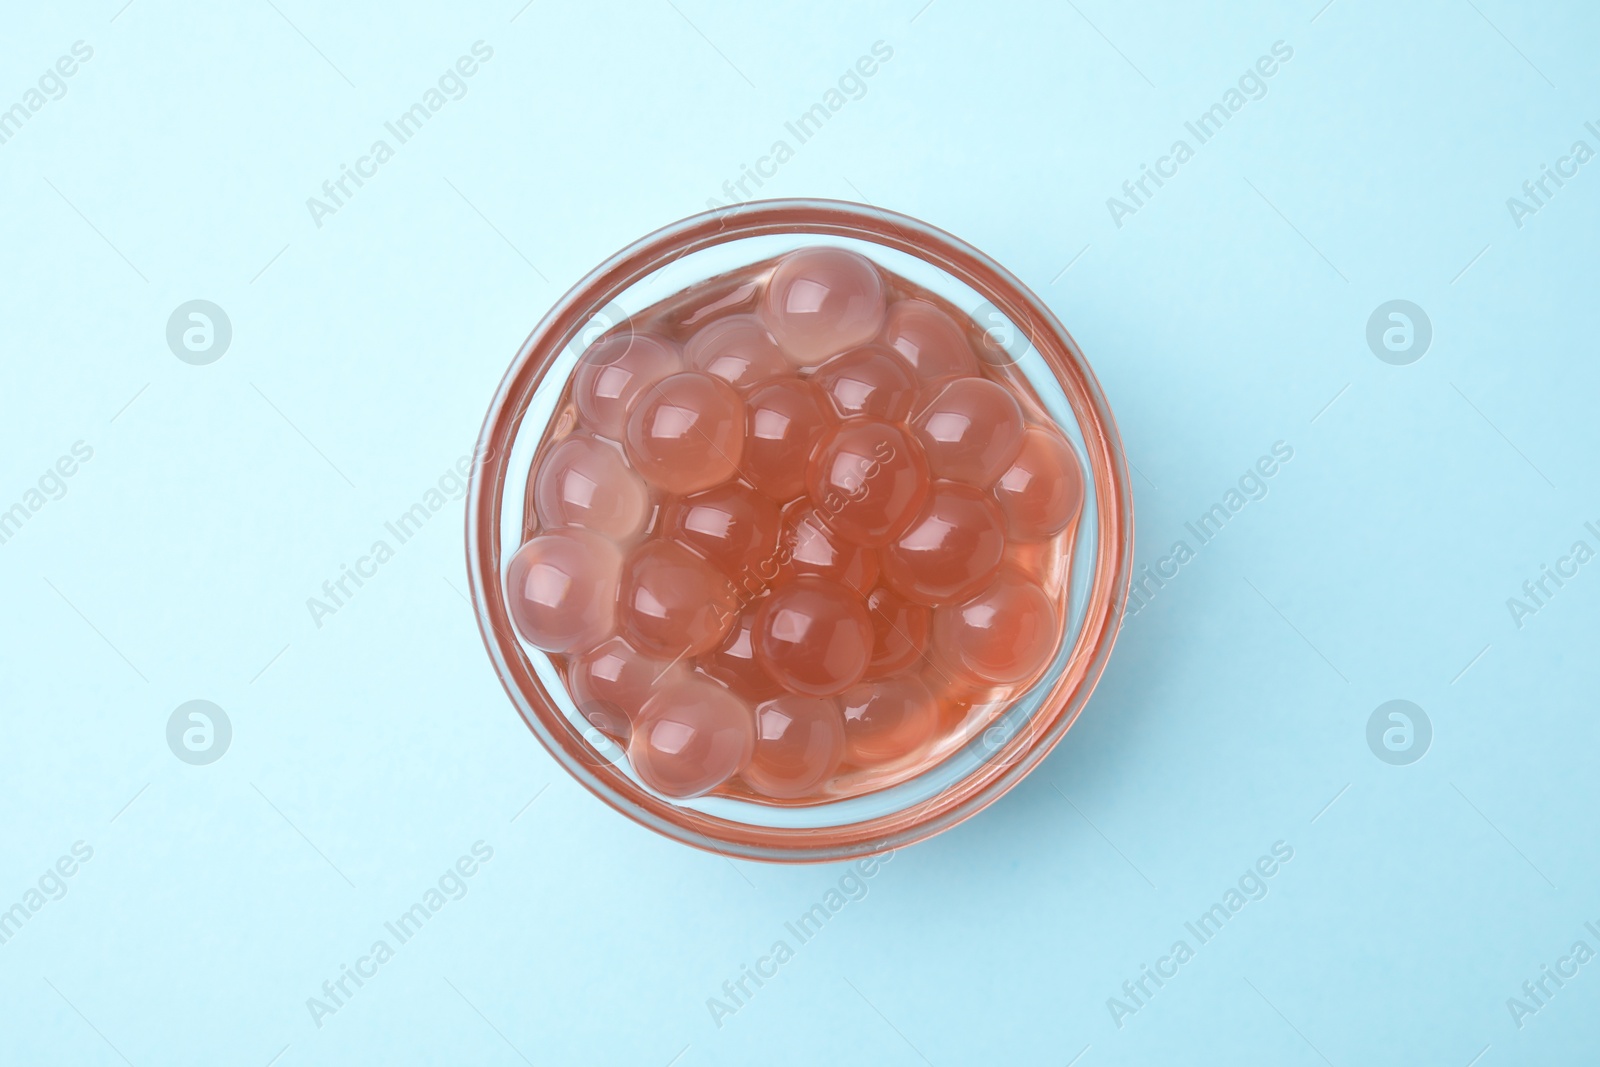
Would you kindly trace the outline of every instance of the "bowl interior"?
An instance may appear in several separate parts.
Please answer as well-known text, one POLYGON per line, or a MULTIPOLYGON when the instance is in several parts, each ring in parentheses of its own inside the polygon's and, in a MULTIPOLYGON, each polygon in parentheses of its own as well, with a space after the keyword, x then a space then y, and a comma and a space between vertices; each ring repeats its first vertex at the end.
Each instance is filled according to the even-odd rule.
MULTIPOLYGON (((944 742, 943 758, 921 772, 872 793, 799 805, 777 805, 717 795, 682 801, 658 796, 661 801, 724 821, 752 826, 821 829, 858 823, 927 803, 992 758, 1014 737, 1027 732, 1083 632, 1097 552, 1098 527, 1092 469, 1086 464, 1083 431, 1059 380, 1034 346, 1025 325, 1014 322, 965 282, 917 256, 867 240, 804 231, 739 238, 688 253, 617 291, 583 321, 553 361, 531 399, 512 440, 498 516, 501 574, 524 536, 529 477, 550 422, 560 413, 563 392, 585 348, 629 316, 696 283, 805 247, 824 244, 848 248, 965 310, 990 332, 998 359, 1027 381, 1043 408, 1072 444, 1087 491, 1058 605, 1063 615, 1063 637, 1045 674, 1025 694, 983 716, 972 716, 961 734, 944 742)), ((521 648, 549 696, 551 708, 581 735, 596 759, 645 790, 620 747, 583 719, 550 656, 520 639, 521 648)))

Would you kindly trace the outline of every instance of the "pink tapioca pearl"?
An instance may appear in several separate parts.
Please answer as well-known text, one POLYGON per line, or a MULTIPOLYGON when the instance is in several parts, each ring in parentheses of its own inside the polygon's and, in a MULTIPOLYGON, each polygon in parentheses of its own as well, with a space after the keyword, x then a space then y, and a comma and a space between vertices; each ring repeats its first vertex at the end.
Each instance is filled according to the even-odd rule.
POLYGON ((889 589, 880 587, 872 591, 867 599, 868 614, 874 629, 873 651, 868 670, 868 677, 881 677, 904 670, 917 662, 927 644, 931 615, 927 607, 904 599, 889 589))
POLYGON ((588 528, 623 543, 642 531, 649 515, 650 501, 647 486, 628 466, 620 451, 599 439, 577 433, 562 440, 545 456, 534 477, 535 510, 541 526, 547 529, 572 526, 588 528))
POLYGON ((753 757, 740 774, 743 779, 756 793, 778 799, 795 799, 809 796, 834 774, 843 756, 845 743, 843 720, 839 707, 834 699, 788 694, 762 703, 755 709, 756 739, 753 757))
POLYGON ((815 445, 832 421, 822 394, 814 383, 796 378, 766 382, 750 392, 746 400, 746 431, 740 471, 759 492, 781 503, 792 500, 804 493, 807 465, 815 445))
POLYGON ((760 319, 756 315, 740 314, 714 320, 695 333, 685 345, 684 356, 689 367, 715 376, 740 389, 746 389, 766 379, 789 374, 792 367, 760 319))
POLYGON ((1026 576, 1011 569, 1003 569, 993 583, 977 596, 962 603, 938 607, 934 613, 934 655, 943 666, 957 674, 992 684, 1015 684, 1031 680, 1051 661, 1061 637, 1061 619, 1047 594, 1026 576))
POLYGON ((656 688, 675 682, 688 673, 684 666, 644 655, 620 636, 614 636, 576 658, 568 666, 568 688, 576 706, 589 722, 611 736, 626 740, 641 709, 656 688))
POLYGON ((1025 433, 1022 447, 1016 459, 995 485, 994 494, 1006 519, 1008 535, 1019 541, 1037 541, 1052 537, 1066 528, 1079 511, 1083 501, 1084 485, 1081 471, 1072 448, 1058 432, 1031 426, 1025 433))
POLYGON ((774 269, 760 306, 761 316, 788 357, 800 366, 812 366, 875 337, 883 323, 885 311, 885 287, 881 276, 869 259, 842 248, 818 247, 795 251, 783 257, 774 269))
POLYGON ((907 673, 880 680, 861 683, 842 694, 840 701, 843 710, 847 760, 856 765, 870 767, 906 757, 916 752, 933 739, 939 720, 937 701, 917 673, 907 673))
POLYGON ((806 478, 809 497, 826 524, 847 540, 874 547, 888 543, 910 523, 927 494, 929 469, 921 447, 895 424, 867 416, 847 420, 821 439, 806 478))
POLYGON ((882 336, 883 342, 900 354, 925 384, 950 378, 977 375, 977 361, 964 333, 954 320, 933 304, 920 300, 899 300, 889 308, 882 336))
POLYGON ((629 764, 647 786, 668 796, 682 800, 706 794, 724 783, 749 762, 755 745, 754 717, 748 704, 714 682, 690 678, 662 687, 646 702, 637 719, 628 746, 629 764))
POLYGON ((643 391, 634 401, 623 436, 627 456, 646 481, 670 493, 687 494, 715 486, 731 478, 738 468, 743 444, 745 414, 742 399, 726 382, 703 373, 690 371, 668 376, 643 391))
POLYGON ((505 585, 508 612, 518 632, 527 641, 546 652, 566 653, 592 646, 612 631, 621 555, 611 540, 582 529, 566 529, 539 535, 521 546, 508 563, 505 585))
POLYGON ((877 345, 866 345, 834 357, 819 367, 813 378, 829 398, 836 413, 842 418, 858 415, 868 415, 894 422, 903 421, 911 411, 920 383, 904 360, 892 351, 877 345))
POLYGON ((699 657, 696 662, 700 669, 747 701, 754 703, 777 696, 784 690, 756 660, 754 649, 754 617, 760 605, 742 611, 717 648, 699 657))
POLYGON ((629 406, 643 389, 682 369, 682 359, 676 345, 655 335, 625 331, 601 339, 584 352, 575 368, 572 391, 574 399, 585 424, 600 435, 621 441, 629 406))
POLYGON ((778 585, 801 576, 820 577, 843 585, 863 596, 871 589, 879 574, 878 556, 874 550, 845 540, 828 528, 808 501, 797 501, 784 510, 779 559, 781 565, 772 581, 778 585))
POLYGON ((1020 405, 1007 388, 984 378, 969 377, 954 380, 942 386, 914 417, 913 426, 934 475, 988 490, 1016 459, 1023 442, 1024 421, 1020 405))
POLYGON ((666 506, 662 528, 668 536, 694 550, 718 568, 740 588, 747 588, 746 577, 752 575, 763 561, 771 559, 777 550, 780 524, 779 508, 772 501, 737 483, 729 483, 689 496, 675 499, 666 506))
POLYGON ((1001 511, 988 496, 971 487, 957 482, 936 481, 921 511, 906 530, 880 553, 884 582, 909 600, 930 606, 967 599, 984 589, 998 572, 1006 548, 1001 511))
POLYGON ((733 585, 704 559, 672 541, 653 540, 636 547, 623 564, 617 610, 621 632, 638 649, 672 661, 686 655, 699 655, 715 647, 731 626, 739 611, 733 585))
POLYGON ((757 660, 776 681, 792 692, 815 696, 828 696, 844 691, 862 677, 871 655, 872 627, 860 597, 839 584, 805 576, 785 585, 766 598, 755 617, 754 642, 757 660))

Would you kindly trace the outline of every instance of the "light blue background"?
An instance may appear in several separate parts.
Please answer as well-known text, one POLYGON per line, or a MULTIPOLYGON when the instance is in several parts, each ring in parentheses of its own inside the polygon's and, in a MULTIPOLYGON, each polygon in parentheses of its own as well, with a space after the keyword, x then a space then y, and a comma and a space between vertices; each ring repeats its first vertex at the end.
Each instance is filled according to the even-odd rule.
POLYGON ((1505 1003, 1600 921, 1594 660, 1600 565, 1589 565, 1519 630, 1505 603, 1599 519, 1594 239, 1600 219, 1600 163, 1590 164, 1519 230, 1504 202, 1600 120, 1592 7, 1480 1, 1191 4, 729 3, 322 5, 290 0, 221 6, 108 2, 5 6, 0 107, 11 105, 78 39, 95 55, 0 151, 3 239, 0 509, 14 503, 80 438, 95 455, 0 551, 4 703, 0 908, 82 839, 95 855, 0 951, 0 1062, 24 1064, 604 1063, 1483 1064, 1593 1062, 1600 1037, 1600 962, 1591 963, 1519 1030, 1505 1003), (571 782, 533 740, 494 679, 466 603, 459 502, 437 516, 319 630, 305 603, 472 448, 486 404, 519 343, 564 289, 625 242, 703 207, 880 39, 895 55, 761 193, 869 199, 949 229, 1004 262, 1053 306, 1096 366, 1135 466, 1139 564, 1152 563, 1277 440, 1295 457, 1128 625, 1080 724, 1035 774, 977 819, 900 854, 737 1014, 716 1026, 706 1005, 845 872, 725 861, 638 830, 571 782), (1139 213, 1115 227, 1104 203, 1280 39, 1295 56, 1139 213), (315 1026, 305 1003, 479 839, 495 858, 335 1015, 315 1026), (304 204, 480 39, 495 56, 342 210, 316 227, 304 204), (1295 858, 1121 1030, 1106 1005, 1278 840, 1295 858), (1420 363, 1391 367, 1366 348, 1367 316, 1393 297, 1425 307, 1436 335, 1420 363), (1420 763, 1390 767, 1366 747, 1367 716, 1391 697, 1421 704, 1436 734, 1420 763), (193 697, 225 707, 235 738, 219 763, 189 767, 166 748, 167 716, 193 697), (191 367, 166 348, 168 314, 195 297, 226 308, 235 338, 220 362, 191 367))

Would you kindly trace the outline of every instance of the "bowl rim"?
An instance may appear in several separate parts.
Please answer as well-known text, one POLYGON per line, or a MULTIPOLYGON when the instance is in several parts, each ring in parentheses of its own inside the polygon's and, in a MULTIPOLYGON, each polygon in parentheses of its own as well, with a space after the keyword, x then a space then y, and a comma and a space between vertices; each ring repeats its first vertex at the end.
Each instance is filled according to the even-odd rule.
POLYGON ((1035 768, 1073 725, 1100 679, 1119 630, 1132 577, 1133 515, 1127 464, 1108 402, 1076 342, 1042 300, 1006 269, 964 241, 916 218, 868 205, 826 199, 791 198, 747 202, 691 215, 638 239, 596 266, 561 297, 525 339, 489 405, 473 460, 466 507, 466 559, 474 614, 495 672, 529 729, 565 770, 611 808, 653 831, 709 852, 771 862, 829 862, 876 855, 915 843, 955 826, 994 802, 1035 768), (501 588, 500 515, 512 444, 533 398, 556 360, 591 318, 627 288, 670 263, 706 248, 744 238, 797 233, 856 239, 892 248, 929 263, 969 286, 1024 329, 1065 393, 1082 433, 1096 499, 1096 557, 1085 619, 1072 652, 1029 722, 967 774, 931 798, 893 812, 836 827, 810 828, 755 826, 675 806, 644 789, 612 766, 556 707, 512 629, 501 588))

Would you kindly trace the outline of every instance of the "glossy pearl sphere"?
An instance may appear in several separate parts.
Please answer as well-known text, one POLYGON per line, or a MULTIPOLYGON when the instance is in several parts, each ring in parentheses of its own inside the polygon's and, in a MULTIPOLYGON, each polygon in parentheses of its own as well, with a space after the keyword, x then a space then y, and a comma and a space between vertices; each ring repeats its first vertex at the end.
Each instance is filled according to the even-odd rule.
POLYGON ((962 378, 946 383, 915 416, 914 427, 934 475, 988 490, 1017 457, 1023 441, 1024 421, 1019 403, 1005 387, 983 378, 962 378))
POLYGON ((637 649, 670 660, 686 655, 698 655, 713 649, 728 631, 739 611, 732 584, 703 558, 671 541, 653 540, 636 547, 623 564, 617 610, 621 632, 637 649))
POLYGON ((747 701, 754 703, 780 695, 783 689, 755 658, 754 637, 755 616, 759 608, 759 604, 741 612, 718 647, 696 660, 700 669, 747 701))
POLYGON ((797 501, 784 511, 779 558, 782 564, 774 580, 777 585, 801 576, 819 577, 844 585, 861 596, 871 590, 879 575, 878 557, 874 550, 845 540, 828 528, 808 501, 797 501))
POLYGON ((753 757, 740 776, 758 794, 779 799, 794 799, 811 795, 835 773, 843 756, 845 744, 843 718, 834 699, 787 694, 761 704, 755 709, 756 739, 753 757))
POLYGON ((581 529, 568 529, 539 535, 521 546, 508 563, 505 585, 508 612, 520 636, 543 651, 561 653, 583 650, 604 638, 612 630, 621 558, 619 551, 608 539, 581 529))
POLYGON ((991 498, 971 487, 954 482, 936 482, 918 516, 900 536, 880 553, 884 582, 907 599, 930 606, 967 599, 984 589, 998 572, 1005 550, 1002 514, 991 498))
POLYGON ((1022 574, 1006 568, 984 592, 963 603, 936 608, 933 629, 935 655, 943 665, 966 677, 993 684, 1017 684, 1031 679, 1051 661, 1061 637, 1061 619, 1045 591, 1022 574))
POLYGON ((620 637, 614 636, 576 658, 569 665, 567 677, 569 691, 578 709, 590 723, 609 735, 626 740, 631 733, 632 724, 655 688, 675 682, 688 673, 683 666, 645 656, 620 637))
POLYGON ((795 377, 766 382, 750 392, 746 399, 746 431, 740 473, 762 494, 782 504, 804 494, 806 469, 816 443, 833 421, 823 396, 815 384, 795 377))
POLYGON ((977 375, 977 361, 963 331, 951 317, 930 302, 914 299, 899 300, 889 308, 882 336, 883 343, 899 353, 925 384, 950 378, 977 375))
POLYGON ((1017 541, 1041 541, 1063 531, 1077 515, 1083 503, 1084 485, 1081 469, 1072 448, 1058 432, 1031 426, 1025 432, 1022 447, 1016 459, 995 485, 994 495, 1006 519, 1008 535, 1017 541))
POLYGON ((739 483, 727 483, 715 488, 673 500, 666 506, 661 527, 667 536, 692 549, 713 564, 739 588, 747 588, 761 564, 771 560, 777 554, 780 514, 776 504, 739 483))
POLYGON ((725 381, 736 388, 745 389, 767 379, 791 373, 791 365, 758 317, 753 314, 727 316, 710 322, 691 337, 684 347, 685 362, 691 369, 702 371, 725 381))
POLYGON ((776 264, 763 296, 759 313, 778 343, 792 361, 802 366, 813 366, 838 353, 867 342, 878 333, 885 315, 885 288, 881 275, 870 261, 855 252, 833 247, 814 247, 791 252, 776 264))
POLYGON ((829 360, 818 368, 813 379, 828 397, 836 413, 842 418, 860 415, 868 415, 894 422, 902 421, 908 416, 920 386, 918 379, 904 360, 891 350, 875 345, 868 345, 844 353, 829 360))
POLYGON ((692 370, 664 378, 637 396, 627 420, 624 441, 628 459, 648 482, 669 493, 686 494, 715 486, 731 478, 738 468, 744 437, 745 408, 737 392, 723 380, 692 370))
POLYGON ((756 614, 753 638, 757 660, 775 680, 792 692, 815 696, 829 696, 843 691, 862 678, 871 655, 872 626, 860 596, 838 584, 821 579, 806 577, 790 582, 769 595, 756 614))
POLYGON ((870 546, 887 544, 912 521, 928 490, 929 468, 920 446, 895 424, 861 416, 842 423, 822 439, 807 475, 808 495, 826 524, 845 539, 870 546))
POLYGON ((749 761, 756 741, 752 710, 736 696, 712 682, 690 678, 661 688, 648 700, 641 711, 628 745, 628 758, 633 769, 647 786, 669 797, 684 799, 704 795, 727 781, 749 761))
POLYGON ((603 441, 583 434, 574 434, 560 441, 544 458, 534 478, 535 511, 541 526, 546 529, 574 526, 587 528, 621 543, 630 540, 642 531, 650 513, 649 489, 631 469, 620 452, 603 441))
POLYGON ((597 433, 614 440, 621 440, 629 406, 642 390, 682 369, 681 355, 676 345, 655 335, 626 331, 600 339, 583 353, 574 372, 572 395, 585 425, 597 433))
POLYGON ((906 757, 916 752, 932 740, 938 725, 938 704, 922 679, 915 672, 875 681, 865 682, 846 691, 839 699, 844 715, 847 760, 859 766, 870 767, 906 757))

